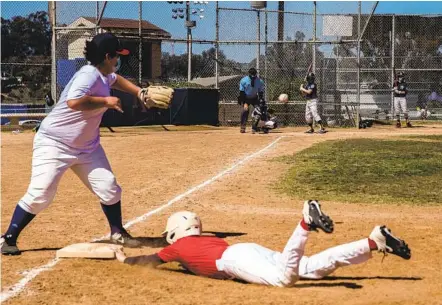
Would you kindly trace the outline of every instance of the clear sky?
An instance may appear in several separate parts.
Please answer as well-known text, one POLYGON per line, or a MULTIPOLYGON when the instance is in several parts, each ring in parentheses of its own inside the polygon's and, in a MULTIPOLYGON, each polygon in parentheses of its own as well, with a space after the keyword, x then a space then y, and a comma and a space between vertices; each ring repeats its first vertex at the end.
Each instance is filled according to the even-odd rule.
MULTIPOLYGON (((220 40, 256 40, 256 13, 252 12, 227 11, 220 10, 220 40)), ((185 38, 186 32, 183 19, 172 19, 172 8, 183 8, 183 4, 170 4, 165 1, 145 1, 143 5, 143 18, 171 33, 173 38, 185 38)), ((375 13, 382 14, 442 14, 442 1, 380 1, 375 13)), ((96 2, 85 2, 71 1, 69 2, 57 2, 58 12, 57 17, 58 23, 69 23, 81 16, 96 16, 96 2)), ((204 9, 202 20, 196 15, 197 26, 193 31, 193 38, 214 40, 215 36, 215 2, 210 2, 205 5, 197 5, 191 0, 191 7, 197 9, 204 9)), ((21 15, 26 15, 39 10, 47 10, 48 2, 38 1, 33 2, 27 1, 2 1, 1 16, 5 18, 21 15)), ((134 1, 123 2, 119 1, 109 1, 103 17, 138 19, 138 2, 134 1)), ((297 30, 301 30, 308 36, 312 35, 312 21, 311 16, 293 15, 286 14, 285 23, 285 36, 293 36, 297 30)), ((356 14, 358 5, 356 1, 341 2, 317 1, 317 10, 319 14, 336 13, 343 13, 356 14)), ((239 61, 247 62, 256 55, 256 46, 221 45, 221 48, 229 58, 233 58, 239 61)), ((285 1, 285 11, 308 12, 313 12, 313 1, 285 1)), ((268 22, 269 40, 276 40, 277 14, 268 13, 268 22)), ((220 1, 219 6, 225 8, 250 8, 250 1, 220 1)), ((163 51, 179 54, 185 52, 185 44, 177 43, 163 43, 163 51)), ((375 1, 362 1, 362 13, 369 13, 375 1)), ((194 44, 194 53, 198 53, 212 46, 194 44)), ((268 1, 268 9, 277 10, 277 1, 268 1)), ((261 22, 261 34, 264 35, 264 26, 261 22)), ((321 25, 319 25, 318 38, 320 35, 321 25)), ((100 8, 104 2, 100 1, 100 8)))

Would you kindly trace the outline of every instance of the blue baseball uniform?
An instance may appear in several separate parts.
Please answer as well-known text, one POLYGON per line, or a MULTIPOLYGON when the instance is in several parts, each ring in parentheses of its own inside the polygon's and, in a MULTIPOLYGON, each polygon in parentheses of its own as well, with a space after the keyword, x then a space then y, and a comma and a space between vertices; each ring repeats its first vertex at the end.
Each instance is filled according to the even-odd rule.
POLYGON ((310 90, 313 91, 309 94, 306 94, 305 97, 307 99, 317 99, 317 87, 315 83, 310 83, 304 86, 305 91, 306 90, 310 90))
POLYGON ((264 84, 262 80, 260 78, 256 77, 253 83, 252 80, 250 76, 246 76, 241 79, 239 89, 245 93, 247 99, 256 99, 258 95, 259 92, 263 93, 264 91, 264 84))

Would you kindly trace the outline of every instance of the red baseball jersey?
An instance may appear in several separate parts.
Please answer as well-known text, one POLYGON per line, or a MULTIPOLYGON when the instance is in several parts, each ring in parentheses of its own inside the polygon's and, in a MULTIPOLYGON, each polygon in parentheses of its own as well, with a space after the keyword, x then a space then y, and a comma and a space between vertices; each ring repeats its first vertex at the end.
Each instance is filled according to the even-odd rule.
POLYGON ((218 271, 216 264, 216 260, 220 259, 223 253, 229 245, 222 238, 207 236, 189 236, 180 239, 160 251, 157 255, 165 262, 170 262, 175 261, 180 263, 189 271, 197 275, 220 279, 225 279, 229 278, 224 272, 218 271))

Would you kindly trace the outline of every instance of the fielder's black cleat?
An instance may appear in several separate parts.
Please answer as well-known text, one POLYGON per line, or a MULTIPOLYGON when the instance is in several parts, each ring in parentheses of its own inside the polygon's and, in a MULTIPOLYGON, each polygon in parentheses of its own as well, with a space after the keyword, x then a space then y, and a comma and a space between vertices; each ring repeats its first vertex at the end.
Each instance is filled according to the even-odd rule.
POLYGON ((411 251, 405 241, 399 238, 395 237, 389 229, 385 226, 376 226, 370 234, 369 238, 375 242, 378 248, 378 251, 385 253, 390 253, 398 256, 402 258, 407 260, 411 258, 411 251))
POLYGON ((125 231, 115 233, 111 235, 110 240, 112 243, 124 246, 124 247, 135 248, 139 247, 143 244, 140 241, 130 235, 128 232, 124 230, 125 231))
POLYGON ((319 229, 323 230, 326 233, 332 233, 334 229, 334 225, 332 219, 328 216, 322 212, 319 202, 315 200, 308 200, 304 202, 303 214, 305 223, 309 226, 310 230, 315 231, 319 229))
POLYGON ((12 245, 8 244, 6 239, 3 235, 1 238, 0 244, 1 242, 1 253, 4 255, 20 255, 21 253, 16 244, 12 245))

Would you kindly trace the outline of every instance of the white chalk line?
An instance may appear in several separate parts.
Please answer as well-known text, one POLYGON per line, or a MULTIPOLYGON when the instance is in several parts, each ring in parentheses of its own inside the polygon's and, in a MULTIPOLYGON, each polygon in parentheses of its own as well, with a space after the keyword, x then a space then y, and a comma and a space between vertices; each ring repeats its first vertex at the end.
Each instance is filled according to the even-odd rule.
MULTIPOLYGON (((267 150, 273 146, 285 136, 281 136, 265 147, 235 163, 232 166, 206 181, 173 198, 165 204, 134 219, 126 223, 123 227, 128 228, 136 224, 145 220, 154 214, 159 212, 198 190, 202 189, 204 187, 209 185, 225 175, 233 171, 234 169, 267 150)), ((57 264, 60 260, 56 258, 50 261, 46 264, 42 266, 36 267, 24 272, 25 276, 17 283, 8 289, 8 291, 2 291, 0 297, 0 302, 4 302, 10 298, 18 295, 26 286, 30 282, 41 272, 49 270, 57 264)), ((106 235, 93 240, 94 241, 102 240, 110 236, 106 235)))

